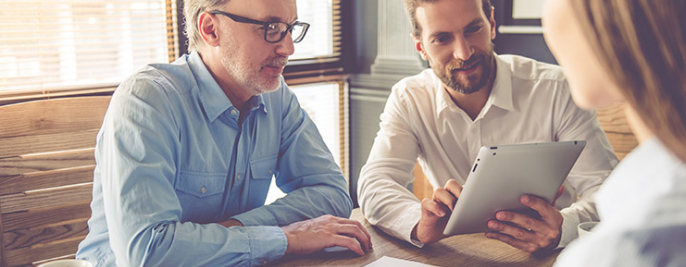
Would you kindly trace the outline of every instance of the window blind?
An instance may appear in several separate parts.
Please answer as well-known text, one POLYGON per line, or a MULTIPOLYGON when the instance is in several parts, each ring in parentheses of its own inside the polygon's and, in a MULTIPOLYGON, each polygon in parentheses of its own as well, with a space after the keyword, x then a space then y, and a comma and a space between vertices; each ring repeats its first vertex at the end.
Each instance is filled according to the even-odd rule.
POLYGON ((0 98, 6 99, 10 98, 34 97, 38 95, 56 95, 78 91, 87 91, 110 90, 138 69, 149 63, 167 62, 175 57, 174 0, 84 0, 4 1, 0 2, 0 98))
POLYGON ((284 72, 284 77, 288 80, 305 77, 319 77, 333 75, 339 75, 344 72, 343 66, 344 64, 342 56, 343 52, 343 37, 342 6, 343 4, 341 0, 297 0, 298 15, 300 21, 307 22, 311 24, 306 37, 302 42, 295 44, 295 51, 294 55, 290 57, 289 63, 284 72))
POLYGON ((300 21, 311 23, 311 26, 305 38, 302 42, 295 44, 295 53, 289 58, 293 61, 318 59, 323 60, 329 58, 336 58, 340 57, 341 36, 340 11, 340 1, 328 0, 297 0, 298 16, 300 21))
MULTIPOLYGON (((124 79, 141 67, 149 63, 173 61, 180 53, 185 52, 185 38, 179 35, 178 26, 184 27, 178 10, 181 0, 27 0, 0 0, 0 104, 21 101, 27 99, 89 93, 110 92, 124 79)), ((286 68, 284 76, 289 80, 300 80, 304 77, 319 77, 343 74, 342 51, 342 0, 297 0, 299 19, 312 24, 304 41, 296 45, 296 51, 286 68)))

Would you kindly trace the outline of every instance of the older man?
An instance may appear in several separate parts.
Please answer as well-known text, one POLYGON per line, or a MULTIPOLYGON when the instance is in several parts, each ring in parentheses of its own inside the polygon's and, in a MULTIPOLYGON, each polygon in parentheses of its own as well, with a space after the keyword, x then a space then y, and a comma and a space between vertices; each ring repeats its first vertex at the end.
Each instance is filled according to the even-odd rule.
POLYGON ((521 196, 522 203, 537 211, 540 217, 505 211, 497 212, 496 219, 488 222, 489 232, 486 237, 500 240, 520 249, 531 252, 565 245, 577 236, 576 227, 579 222, 598 219, 593 196, 605 178, 617 163, 617 159, 593 112, 581 110, 572 101, 566 80, 559 67, 516 56, 502 56, 494 54, 492 42, 496 33, 493 9, 488 0, 404 0, 414 29, 412 34, 417 50, 423 59, 428 60, 432 68, 417 75, 404 79, 395 85, 381 117, 381 125, 368 160, 361 172, 359 186, 359 202, 363 212, 368 220, 388 233, 419 246, 440 240, 450 214, 466 180, 473 162, 481 146, 568 140, 587 140, 587 145, 565 183, 564 191, 554 206, 542 199, 531 196, 521 196), (414 180, 410 172, 418 159, 435 190, 434 195, 420 202, 404 187, 414 180))
POLYGON ((292 43, 301 41, 310 25, 297 21, 296 0, 187 0, 185 4, 186 23, 192 52, 169 64, 152 64, 123 82, 115 92, 97 140, 92 209, 88 235, 79 247, 77 258, 91 261, 97 266, 243 266, 259 265, 290 253, 301 254, 341 245, 361 255, 371 247, 369 235, 359 223, 348 219, 352 206, 345 180, 312 121, 303 110, 281 76, 288 57, 295 51, 292 43), (272 204, 263 206, 273 175, 278 186, 288 195, 272 204))

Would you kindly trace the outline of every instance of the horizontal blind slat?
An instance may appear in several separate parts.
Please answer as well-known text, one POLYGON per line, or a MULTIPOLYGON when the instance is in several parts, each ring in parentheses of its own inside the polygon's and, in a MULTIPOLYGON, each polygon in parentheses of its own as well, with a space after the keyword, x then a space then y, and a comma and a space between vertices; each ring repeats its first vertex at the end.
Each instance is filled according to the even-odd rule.
MULTIPOLYGON (((117 43, 102 43, 91 46, 85 46, 82 48, 75 49, 69 52, 71 54, 81 55, 78 54, 88 55, 88 59, 79 61, 97 61, 103 58, 92 57, 88 54, 116 54, 119 56, 120 49, 112 48, 103 49, 103 47, 113 46, 117 43)), ((51 52, 41 51, 36 53, 16 53, 15 57, 39 58, 42 63, 53 61, 62 62, 60 55, 64 53, 56 52, 51 52)), ((166 50, 166 43, 163 45, 144 42, 137 45, 133 51, 128 54, 139 56, 150 54, 150 51, 145 51, 151 49, 157 49, 166 50)), ((0 61, 0 68, 4 64, 0 61)), ((39 47, 33 49, 39 49, 41 48, 39 47)), ((48 50, 46 49, 41 49, 42 50, 48 50)))
POLYGON ((3 48, 0 58, 0 102, 28 97, 32 94, 40 94, 72 91, 82 87, 90 92, 89 83, 95 87, 104 82, 116 85, 126 77, 146 64, 157 62, 168 62, 171 56, 175 54, 174 34, 175 30, 174 9, 175 4, 171 1, 152 0, 80 1, 49 0, 44 1, 16 1, 0 3, 0 42, 3 48), (75 88, 64 91, 65 87, 75 88))

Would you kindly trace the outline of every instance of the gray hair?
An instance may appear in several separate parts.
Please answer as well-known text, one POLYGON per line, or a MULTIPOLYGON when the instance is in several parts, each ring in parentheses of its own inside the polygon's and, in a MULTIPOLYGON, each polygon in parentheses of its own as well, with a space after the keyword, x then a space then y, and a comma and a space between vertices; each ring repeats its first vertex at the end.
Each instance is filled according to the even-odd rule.
POLYGON ((184 4, 185 34, 188 39, 188 50, 196 50, 204 43, 198 29, 198 18, 200 14, 204 11, 212 9, 221 6, 225 4, 231 0, 184 0, 184 4))

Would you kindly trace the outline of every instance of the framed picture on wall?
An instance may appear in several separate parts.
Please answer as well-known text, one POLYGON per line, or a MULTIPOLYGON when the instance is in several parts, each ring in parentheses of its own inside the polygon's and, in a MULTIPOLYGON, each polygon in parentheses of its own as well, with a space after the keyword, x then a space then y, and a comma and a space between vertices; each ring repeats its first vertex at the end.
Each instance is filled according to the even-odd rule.
POLYGON ((546 0, 491 0, 491 2, 495 8, 496 19, 500 33, 511 34, 542 34, 541 19, 544 5, 546 0))
POLYGON ((503 54, 512 54, 524 56, 548 63, 556 64, 556 61, 548 49, 543 36, 543 28, 541 25, 541 19, 546 0, 490 0, 495 9, 494 15, 497 27, 497 34, 494 41, 496 53, 503 54))
POLYGON ((523 26, 541 26, 541 17, 543 9, 546 0, 505 0, 503 4, 505 19, 502 25, 523 26))

